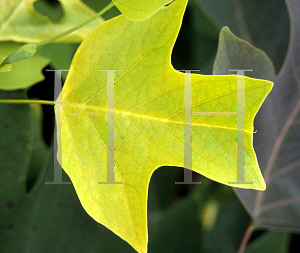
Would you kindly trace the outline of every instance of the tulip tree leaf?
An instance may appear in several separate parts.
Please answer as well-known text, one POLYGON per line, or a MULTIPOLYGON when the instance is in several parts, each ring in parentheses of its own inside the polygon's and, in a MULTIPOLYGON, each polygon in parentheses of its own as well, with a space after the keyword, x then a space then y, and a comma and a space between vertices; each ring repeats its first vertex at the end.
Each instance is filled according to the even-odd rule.
POLYGON ((246 71, 245 74, 250 77, 263 79, 273 81, 275 80, 275 71, 272 63, 266 54, 261 50, 240 39, 233 34, 228 27, 223 27, 220 32, 219 40, 218 53, 217 53, 213 68, 213 74, 217 75, 220 74, 230 74, 230 69, 238 69, 253 70, 251 71, 246 71))
POLYGON ((154 0, 150 1, 140 0, 113 0, 115 6, 119 9, 122 14, 131 20, 136 21, 140 21, 148 18, 158 11, 160 9, 165 5, 173 1, 171 0, 154 0))
MULTIPOLYGON (((29 87, 38 82, 42 81, 44 78, 43 74, 41 73, 43 68, 48 65, 50 61, 48 58, 37 55, 36 55, 24 60, 1 66, 0 73, 0 89, 5 90, 11 90, 24 89, 29 87), (5 72, 1 72, 1 68, 11 65, 10 71, 5 72)), ((0 57, 12 53, 16 50, 22 46, 22 44, 11 42, 0 42, 0 57)))
MULTIPOLYGON (((34 10, 33 6, 34 0, 5 0, 0 3, 1 14, 0 19, 0 41, 4 41, 11 40, 17 42, 32 43, 36 43, 63 32, 87 20, 96 14, 94 11, 78 0, 59 0, 62 5, 64 12, 64 16, 60 22, 54 23, 47 17, 42 15, 34 10)), ((80 29, 56 41, 57 42, 61 41, 66 42, 80 42, 98 25, 104 21, 100 18, 80 29)))
MULTIPOLYGON (((186 76, 192 78, 192 112, 237 112, 237 75, 219 76, 189 75, 176 71, 171 64, 171 53, 180 28, 187 0, 177 0, 163 8, 150 18, 140 22, 131 21, 121 15, 100 25, 85 39, 74 56, 70 71, 60 97, 56 102, 56 120, 59 131, 58 138, 60 163, 71 179, 82 205, 89 215, 128 242, 139 252, 147 252, 147 190, 152 173, 160 166, 184 166, 184 147, 185 119, 184 90, 186 76), (107 151, 108 140, 107 115, 107 89, 112 83, 107 84, 107 74, 105 70, 120 70, 115 72, 114 95, 114 138, 110 139, 114 141, 115 181, 125 184, 98 184, 107 181, 107 151)), ((227 185, 237 180, 237 163, 236 146, 237 124, 236 115, 192 115, 193 138, 192 169, 213 180, 227 185)), ((253 129, 253 119, 263 101, 272 88, 272 82, 245 77, 245 114, 244 125, 245 145, 245 181, 254 183, 234 186, 259 190, 265 190, 265 183, 260 171, 252 145, 253 129)))
POLYGON ((299 43, 300 39, 299 21, 300 5, 296 0, 287 0, 286 3, 289 10, 291 27, 290 47, 286 61, 279 75, 275 77, 273 68, 271 62, 267 63, 268 58, 262 59, 259 52, 252 49, 245 53, 245 50, 238 51, 236 48, 245 48, 245 43, 240 40, 237 46, 236 38, 227 34, 227 36, 220 36, 220 43, 228 46, 227 54, 219 52, 217 58, 214 74, 227 74, 221 69, 233 68, 240 66, 254 69, 253 73, 255 78, 256 77, 274 80, 274 88, 270 95, 266 100, 258 114, 255 121, 255 127, 258 131, 254 137, 254 146, 257 153, 258 161, 267 184, 266 191, 262 192, 249 191, 241 189, 236 189, 237 194, 247 209, 258 226, 263 226, 280 228, 300 231, 300 188, 299 184, 300 176, 300 133, 299 129, 300 115, 300 83, 299 79, 300 73, 299 43), (260 70, 267 67, 264 72, 260 70), (220 69, 221 63, 225 64, 220 69))

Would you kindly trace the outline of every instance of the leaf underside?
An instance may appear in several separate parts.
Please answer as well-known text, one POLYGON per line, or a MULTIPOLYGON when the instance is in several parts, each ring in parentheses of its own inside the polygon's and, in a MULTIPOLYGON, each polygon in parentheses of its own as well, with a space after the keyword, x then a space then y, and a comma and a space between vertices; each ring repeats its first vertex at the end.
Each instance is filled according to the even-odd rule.
POLYGON ((241 189, 235 189, 237 194, 258 226, 274 227, 284 229, 300 231, 300 190, 299 186, 300 174, 300 151, 299 147, 300 139, 299 123, 300 117, 299 75, 300 71, 299 44, 300 38, 298 14, 300 10, 300 6, 298 2, 294 0, 286 0, 289 11, 291 27, 290 47, 285 64, 282 69, 278 77, 275 77, 275 72, 271 62, 266 56, 262 57, 260 51, 235 38, 223 29, 220 36, 222 43, 227 46, 228 50, 221 53, 222 50, 220 46, 214 70, 214 74, 226 74, 225 69, 229 67, 236 68, 240 66, 247 69, 254 69, 251 77, 262 78, 274 81, 274 88, 264 103, 255 120, 255 128, 259 131, 255 134, 254 141, 254 145, 259 163, 267 185, 266 191, 262 192, 249 191, 241 189), (241 48, 243 53, 237 53, 235 48, 241 48))
POLYGON ((290 43, 290 47, 285 64, 275 81, 273 90, 258 118, 258 123, 261 127, 261 140, 264 145, 257 145, 258 157, 267 185, 267 191, 263 193, 254 193, 248 194, 239 189, 237 193, 244 202, 258 225, 269 226, 273 226, 280 228, 300 231, 300 188, 299 184, 300 178, 300 148, 299 150, 300 138, 299 124, 300 116, 300 85, 299 78, 300 68, 299 47, 300 35, 298 14, 300 10, 300 4, 295 0, 288 0, 286 1, 290 16, 291 30, 290 43))

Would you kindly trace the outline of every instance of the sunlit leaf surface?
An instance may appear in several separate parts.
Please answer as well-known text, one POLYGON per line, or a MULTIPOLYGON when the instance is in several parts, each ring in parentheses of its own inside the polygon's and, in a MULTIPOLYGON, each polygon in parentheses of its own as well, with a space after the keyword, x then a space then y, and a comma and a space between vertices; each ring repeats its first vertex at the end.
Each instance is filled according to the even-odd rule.
POLYGON ((165 5, 173 1, 171 0, 154 0, 150 1, 142 0, 113 0, 113 1, 115 5, 121 12, 124 15, 131 20, 138 21, 140 21, 150 17, 165 5))
MULTIPOLYGON (((176 71, 171 64, 171 53, 180 28, 187 0, 177 0, 162 9, 153 16, 141 22, 135 22, 121 16, 108 21, 97 27, 83 42, 74 57, 68 77, 56 106, 57 124, 61 131, 61 137, 58 141, 62 144, 58 157, 62 156, 61 165, 70 177, 81 202, 88 214, 128 242, 139 252, 147 252, 147 194, 150 178, 155 169, 163 165, 184 166, 185 135, 185 78, 192 77, 192 112, 237 112, 237 75, 219 76, 189 75, 176 71), (114 134, 112 138, 108 133, 112 126, 108 116, 112 112, 106 108, 111 100, 107 99, 107 93, 113 82, 107 83, 107 74, 105 70, 117 70, 114 75, 114 134), (115 181, 125 184, 98 184, 107 181, 107 168, 111 158, 115 160, 115 181), (114 144, 114 158, 111 153, 107 154, 112 139, 114 144), (62 116, 60 112, 60 101, 62 105, 62 116)), ((237 180, 237 124, 236 115, 204 115, 191 115, 193 131, 192 169, 213 180, 227 185, 237 180)), ((248 78, 245 79, 245 115, 243 132, 245 137, 245 181, 254 183, 237 185, 239 187, 264 190, 265 186, 252 145, 253 127, 253 119, 263 101, 272 88, 272 82, 248 78)))

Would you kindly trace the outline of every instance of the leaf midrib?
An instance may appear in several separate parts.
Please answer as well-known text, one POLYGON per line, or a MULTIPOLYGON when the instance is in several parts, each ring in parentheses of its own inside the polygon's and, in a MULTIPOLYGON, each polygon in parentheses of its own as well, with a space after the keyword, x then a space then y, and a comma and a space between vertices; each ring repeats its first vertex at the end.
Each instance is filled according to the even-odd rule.
POLYGON ((11 19, 14 15, 17 10, 21 4, 22 4, 23 0, 21 0, 11 12, 8 16, 7 18, 2 24, 0 28, 0 32, 2 32, 3 29, 11 19))
MULTIPOLYGON (((166 119, 148 116, 147 115, 143 115, 130 112, 122 111, 123 110, 114 109, 114 113, 121 114, 128 117, 128 116, 146 119, 146 120, 150 120, 159 121, 165 123, 181 124, 184 125, 187 123, 179 121, 174 121, 166 119)), ((99 110, 105 112, 107 112, 107 108, 98 107, 83 105, 81 105, 77 103, 61 103, 61 105, 71 106, 78 107, 84 110, 86 109, 90 109, 99 110)), ((215 128, 238 131, 238 129, 237 128, 233 128, 213 125, 204 124, 196 123, 192 123, 193 126, 198 126, 202 127, 215 128)), ((253 133, 253 131, 245 130, 244 128, 244 132, 249 133, 253 133)), ((73 113, 79 113, 77 112, 70 112, 73 113)), ((60 105, 59 103, 56 105, 60 105)), ((67 113, 62 113, 65 114, 67 113)))

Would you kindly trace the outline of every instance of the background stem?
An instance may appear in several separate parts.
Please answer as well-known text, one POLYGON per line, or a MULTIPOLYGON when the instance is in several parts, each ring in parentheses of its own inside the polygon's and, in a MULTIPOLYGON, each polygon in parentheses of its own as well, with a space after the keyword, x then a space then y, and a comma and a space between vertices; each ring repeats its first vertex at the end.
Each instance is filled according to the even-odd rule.
POLYGON ((38 100, 15 100, 11 99, 7 100, 2 100, 1 98, 0 103, 0 104, 2 103, 9 104, 13 104, 17 103, 22 104, 37 104, 54 105, 55 103, 55 101, 38 100))
POLYGON ((252 222, 248 227, 245 233, 239 248, 238 251, 238 253, 244 253, 250 238, 254 230, 254 225, 253 227, 252 222))
POLYGON ((98 13, 94 16, 88 20, 75 27, 72 28, 60 34, 56 35, 52 37, 42 41, 36 44, 36 47, 39 47, 49 43, 53 42, 58 39, 63 37, 81 28, 93 21, 102 15, 107 11, 113 7, 114 5, 114 3, 112 2, 108 5, 98 13))

